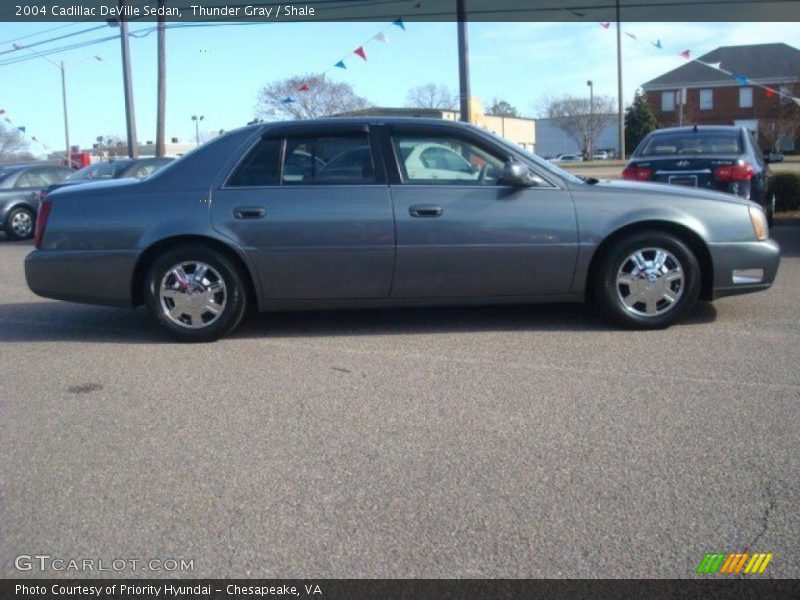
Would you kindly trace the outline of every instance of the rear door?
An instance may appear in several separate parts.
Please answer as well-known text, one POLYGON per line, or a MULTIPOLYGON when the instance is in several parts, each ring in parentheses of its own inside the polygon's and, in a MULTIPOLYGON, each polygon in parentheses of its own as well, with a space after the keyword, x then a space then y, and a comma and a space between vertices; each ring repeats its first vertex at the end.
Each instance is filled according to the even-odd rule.
POLYGON ((577 229, 573 203, 569 192, 546 180, 538 187, 521 188, 502 184, 498 179, 509 153, 473 132, 438 126, 394 125, 386 130, 385 153, 391 157, 392 196, 395 208, 397 244, 395 272, 392 297, 417 298, 556 295, 569 293, 577 254, 577 229))
POLYGON ((326 300, 388 297, 390 291, 394 254, 394 226, 391 200, 381 157, 366 126, 337 125, 322 128, 318 125, 313 128, 294 126, 284 130, 273 130, 256 142, 213 195, 211 213, 213 227, 238 242, 249 254, 260 275, 264 297, 271 299, 326 300))

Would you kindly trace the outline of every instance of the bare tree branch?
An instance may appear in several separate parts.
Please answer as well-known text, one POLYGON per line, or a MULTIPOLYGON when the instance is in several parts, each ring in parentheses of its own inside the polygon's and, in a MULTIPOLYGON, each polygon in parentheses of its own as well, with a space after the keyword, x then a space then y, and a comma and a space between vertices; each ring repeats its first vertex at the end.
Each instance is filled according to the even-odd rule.
POLYGON ((366 108, 370 105, 366 99, 356 94, 350 84, 334 82, 323 75, 308 75, 294 77, 270 83, 263 87, 259 93, 258 102, 256 109, 257 116, 270 120, 276 119, 312 119, 366 108), (307 91, 299 91, 304 85, 309 87, 307 91), (293 102, 284 102, 288 98, 292 98, 293 102))
POLYGON ((432 82, 424 85, 412 88, 407 92, 406 106, 414 108, 456 110, 459 105, 459 97, 444 84, 437 84, 432 82))
POLYGON ((28 150, 28 142, 17 128, 8 128, 0 124, 0 160, 27 160, 33 157, 28 150))
POLYGON ((613 98, 606 96, 595 96, 591 105, 589 97, 579 97, 567 95, 549 96, 542 101, 542 111, 545 116, 550 119, 572 139, 576 142, 585 156, 590 147, 595 147, 597 139, 605 127, 613 120, 615 111, 615 102, 613 98))

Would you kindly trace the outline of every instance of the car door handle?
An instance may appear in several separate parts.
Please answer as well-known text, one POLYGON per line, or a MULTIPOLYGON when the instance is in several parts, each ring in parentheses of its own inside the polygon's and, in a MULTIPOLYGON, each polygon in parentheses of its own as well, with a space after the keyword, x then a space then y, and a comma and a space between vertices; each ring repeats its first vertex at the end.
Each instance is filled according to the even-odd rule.
POLYGON ((414 205, 409 208, 409 213, 412 217, 423 218, 439 217, 443 214, 443 210, 441 206, 428 204, 422 205, 414 205))
POLYGON ((233 213, 236 219, 256 219, 263 218, 266 213, 265 209, 261 207, 239 207, 233 210, 233 213))

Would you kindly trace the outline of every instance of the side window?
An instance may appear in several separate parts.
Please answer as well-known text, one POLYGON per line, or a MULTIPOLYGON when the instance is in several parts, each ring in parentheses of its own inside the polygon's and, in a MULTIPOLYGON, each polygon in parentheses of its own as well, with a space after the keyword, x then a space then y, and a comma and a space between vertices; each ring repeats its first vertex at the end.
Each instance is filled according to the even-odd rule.
POLYGON ((282 181, 284 185, 301 184, 366 184, 375 183, 375 171, 368 134, 287 137, 282 181))
POLYGON ((469 141, 450 136, 430 135, 410 135, 401 134, 393 136, 393 144, 403 180, 407 183, 476 185, 496 185, 504 167, 504 160, 469 141))
POLYGON ((235 187, 248 186, 260 186, 277 185, 279 181, 279 171, 281 140, 276 139, 262 138, 242 161, 228 180, 227 185, 235 187))
POLYGON ((21 174, 18 178, 15 184, 15 188, 19 189, 34 188, 42 188, 49 185, 48 179, 43 176, 43 172, 40 170, 30 170, 21 174))

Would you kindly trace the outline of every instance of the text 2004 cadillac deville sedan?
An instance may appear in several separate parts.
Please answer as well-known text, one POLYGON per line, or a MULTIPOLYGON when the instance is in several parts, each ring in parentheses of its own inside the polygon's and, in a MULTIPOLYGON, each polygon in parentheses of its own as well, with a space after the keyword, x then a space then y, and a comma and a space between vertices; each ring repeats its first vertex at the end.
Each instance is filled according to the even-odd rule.
POLYGON ((243 128, 213 140, 144 181, 125 181, 59 190, 44 200, 36 230, 36 250, 26 258, 27 283, 36 294, 56 299, 121 306, 146 304, 159 326, 183 341, 212 340, 233 331, 250 305, 262 310, 312 308, 595 300, 610 319, 629 328, 660 328, 677 321, 698 300, 767 289, 773 281, 779 264, 779 247, 770 239, 763 209, 747 200, 726 194, 643 183, 583 181, 521 150, 517 146, 471 126, 437 120, 389 118, 347 119, 257 125, 243 128))

